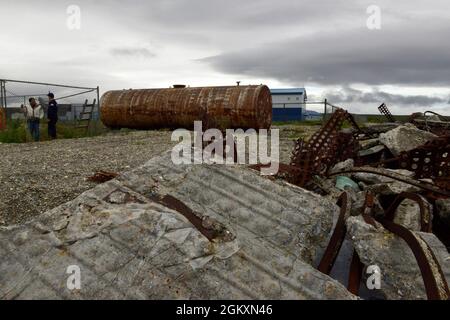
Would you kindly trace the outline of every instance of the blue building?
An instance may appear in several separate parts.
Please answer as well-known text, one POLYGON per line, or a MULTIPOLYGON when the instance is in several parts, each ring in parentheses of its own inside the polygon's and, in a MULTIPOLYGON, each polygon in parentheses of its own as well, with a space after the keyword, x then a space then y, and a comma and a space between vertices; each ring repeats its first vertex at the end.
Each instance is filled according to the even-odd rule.
POLYGON ((305 88, 289 88, 285 89, 271 89, 273 113, 273 121, 297 121, 304 120, 304 116, 306 108, 305 102, 307 101, 307 96, 305 88))

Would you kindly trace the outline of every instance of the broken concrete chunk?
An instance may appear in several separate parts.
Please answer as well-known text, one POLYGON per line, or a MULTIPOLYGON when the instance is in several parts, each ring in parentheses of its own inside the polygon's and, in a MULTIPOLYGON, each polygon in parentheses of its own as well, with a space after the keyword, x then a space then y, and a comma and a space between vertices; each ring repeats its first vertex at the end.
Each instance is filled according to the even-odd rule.
MULTIPOLYGON (((420 299, 427 299, 424 284, 419 267, 412 251, 404 240, 387 231, 378 223, 376 228, 366 223, 362 217, 350 217, 347 221, 347 226, 350 238, 362 262, 366 266, 379 266, 381 273, 381 287, 379 290, 389 299, 405 299, 409 300, 420 299)), ((438 240, 436 236, 430 233, 417 232, 417 234, 429 244, 434 254, 437 258, 446 277, 448 283, 450 279, 450 263, 449 254, 444 245, 438 240)))
POLYGON ((367 156, 376 154, 382 152, 385 148, 385 146, 381 145, 377 145, 367 149, 361 150, 358 152, 358 156, 363 157, 367 157, 367 156))
POLYGON ((400 181, 395 181, 393 182, 388 184, 389 189, 391 190, 391 194, 399 194, 405 192, 413 193, 420 192, 422 189, 400 181))
MULTIPOLYGON (((356 180, 364 182, 370 184, 382 184, 389 183, 397 181, 395 180, 384 176, 371 173, 359 172, 358 173, 354 173, 353 176, 356 180)), ((408 177, 412 177, 414 176, 414 172, 408 171, 410 170, 398 169, 386 169, 388 170, 395 173, 407 176, 408 177)))
POLYGON ((421 231, 421 221, 420 208, 417 202, 413 201, 409 199, 405 199, 399 206, 396 212, 394 222, 403 226, 410 230, 415 231, 421 231))
POLYGON ((403 192, 408 192, 413 193, 421 191, 421 189, 417 187, 411 185, 400 181, 392 181, 394 182, 374 184, 366 186, 364 190, 368 190, 373 192, 374 193, 382 195, 394 195, 399 194, 403 192))
POLYGON ((43 234, 34 228, 34 222, 12 228, 0 228, 0 296, 10 299, 244 299, 356 299, 340 283, 314 269, 311 264, 326 247, 333 219, 339 209, 333 202, 300 188, 260 176, 257 172, 237 166, 197 165, 173 165, 169 154, 153 159, 143 166, 81 194, 78 198, 48 212, 36 220, 44 226, 53 226, 52 232, 43 234), (170 209, 149 196, 172 196, 200 215, 200 224, 195 224, 174 208, 170 209), (68 266, 79 266, 82 281, 80 290, 70 290, 66 287, 68 266), (230 233, 229 241, 211 241, 201 232, 203 228, 218 226, 230 233))
POLYGON ((377 138, 373 138, 375 139, 371 139, 363 140, 359 141, 359 146, 360 144, 361 149, 368 149, 376 146, 379 145, 379 139, 377 138))
POLYGON ((389 149, 394 156, 398 156, 401 152, 405 151, 409 151, 414 149, 422 145, 431 140, 435 139, 437 136, 429 132, 421 130, 412 124, 407 123, 405 124, 385 133, 380 134, 379 140, 383 144, 389 149))
POLYGON ((352 159, 347 159, 347 160, 337 163, 331 170, 332 173, 336 172, 340 172, 340 171, 352 169, 354 166, 354 160, 352 159))

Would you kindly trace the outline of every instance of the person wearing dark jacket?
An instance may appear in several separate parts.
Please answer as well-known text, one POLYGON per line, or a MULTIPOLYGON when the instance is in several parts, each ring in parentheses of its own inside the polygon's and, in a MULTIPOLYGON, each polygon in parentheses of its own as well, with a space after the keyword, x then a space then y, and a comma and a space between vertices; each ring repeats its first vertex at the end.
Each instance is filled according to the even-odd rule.
POLYGON ((56 101, 54 98, 54 94, 50 92, 47 96, 48 96, 49 100, 47 116, 48 120, 48 135, 51 139, 55 139, 57 138, 56 129, 56 124, 58 120, 58 106, 56 101))

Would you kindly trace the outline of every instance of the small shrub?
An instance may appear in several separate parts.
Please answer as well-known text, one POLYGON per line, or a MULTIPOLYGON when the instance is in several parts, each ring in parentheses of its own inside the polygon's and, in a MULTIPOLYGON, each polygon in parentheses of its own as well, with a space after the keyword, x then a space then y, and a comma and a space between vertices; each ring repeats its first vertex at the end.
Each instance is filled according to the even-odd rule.
MULTIPOLYGON (((28 129, 25 122, 20 120, 11 120, 9 121, 8 121, 6 129, 2 131, 0 131, 0 142, 5 143, 22 143, 27 142, 28 130, 28 129)), ((31 136, 30 139, 31 141, 31 136)))

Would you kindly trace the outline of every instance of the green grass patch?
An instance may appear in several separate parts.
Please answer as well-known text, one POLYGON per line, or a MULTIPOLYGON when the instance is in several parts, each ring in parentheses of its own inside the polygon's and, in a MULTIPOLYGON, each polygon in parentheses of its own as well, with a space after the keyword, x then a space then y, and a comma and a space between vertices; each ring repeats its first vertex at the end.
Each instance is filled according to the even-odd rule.
MULTIPOLYGON (((70 139, 96 136, 104 134, 110 131, 99 121, 92 121, 88 130, 84 128, 75 128, 76 122, 67 122, 59 121, 57 124, 57 139, 70 139)), ((22 120, 9 120, 6 129, 0 132, 0 142, 5 143, 21 143, 32 142, 34 141, 29 133, 26 121, 22 120)), ((40 124, 40 141, 45 141, 49 140, 47 129, 47 121, 43 120, 40 124)))
POLYGON ((386 117, 383 115, 368 115, 367 118, 367 122, 370 123, 383 123, 387 121, 386 117))
POLYGON ((302 126, 319 126, 323 123, 321 119, 319 120, 313 120, 295 121, 288 121, 282 122, 284 121, 276 121, 272 122, 272 125, 277 126, 291 125, 302 126))
POLYGON ((16 120, 10 120, 7 125, 7 128, 4 130, 0 130, 0 142, 5 143, 17 143, 26 142, 28 132, 26 123, 24 121, 16 120))

